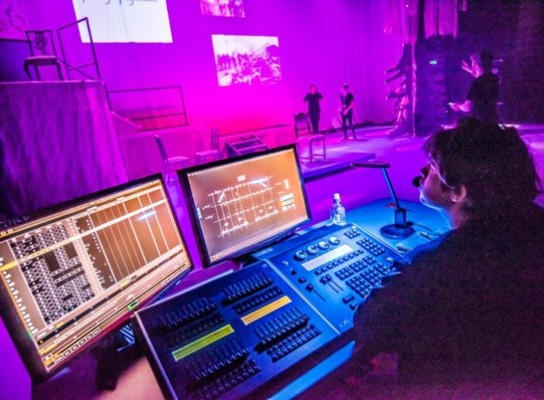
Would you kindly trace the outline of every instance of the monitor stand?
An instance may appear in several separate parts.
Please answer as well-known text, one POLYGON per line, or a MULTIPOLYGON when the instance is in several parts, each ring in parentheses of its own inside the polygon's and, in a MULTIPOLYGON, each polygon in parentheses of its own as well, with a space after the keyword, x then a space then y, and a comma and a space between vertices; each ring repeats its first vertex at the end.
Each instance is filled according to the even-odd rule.
POLYGON ((245 255, 234 258, 234 262, 239 265, 239 268, 243 268, 253 264, 261 260, 255 257, 251 254, 247 254, 245 255))
POLYGON ((96 388, 99 392, 105 390, 111 391, 115 390, 120 374, 133 359, 135 354, 134 335, 131 324, 129 323, 118 330, 106 336, 98 346, 94 349, 94 353, 96 360, 96 388))

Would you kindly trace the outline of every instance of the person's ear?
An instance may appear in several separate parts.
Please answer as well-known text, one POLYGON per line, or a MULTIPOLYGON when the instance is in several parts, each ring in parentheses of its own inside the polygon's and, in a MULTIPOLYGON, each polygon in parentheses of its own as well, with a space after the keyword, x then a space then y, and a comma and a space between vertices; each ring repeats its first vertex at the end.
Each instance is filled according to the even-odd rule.
POLYGON ((460 203, 465 200, 465 199, 467 195, 467 191, 465 185, 461 185, 460 187, 451 191, 450 198, 453 203, 460 203))

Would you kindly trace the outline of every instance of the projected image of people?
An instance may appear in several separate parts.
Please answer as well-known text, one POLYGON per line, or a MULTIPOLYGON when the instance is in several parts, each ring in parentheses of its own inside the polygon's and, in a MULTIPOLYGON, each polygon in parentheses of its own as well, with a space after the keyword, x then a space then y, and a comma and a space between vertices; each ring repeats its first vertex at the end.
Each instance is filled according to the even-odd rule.
POLYGON ((212 39, 218 78, 219 86, 227 86, 241 84, 251 85, 264 84, 274 84, 281 79, 278 37, 250 36, 212 35, 212 39))
POLYGON ((228 17, 235 17, 244 18, 245 14, 243 0, 200 0, 200 4, 201 10, 202 15, 206 15, 228 17))

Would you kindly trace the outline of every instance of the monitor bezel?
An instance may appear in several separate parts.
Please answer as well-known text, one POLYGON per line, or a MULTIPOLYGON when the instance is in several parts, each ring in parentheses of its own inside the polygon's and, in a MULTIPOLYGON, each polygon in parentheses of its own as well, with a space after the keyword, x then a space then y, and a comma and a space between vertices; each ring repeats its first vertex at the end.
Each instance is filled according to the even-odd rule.
POLYGON ((164 191, 183 245, 186 252, 189 267, 166 285, 160 287, 157 291, 141 302, 136 307, 113 323, 109 327, 92 339, 81 348, 78 354, 74 355, 67 363, 47 371, 43 364, 31 338, 26 333, 26 326, 22 323, 16 310, 13 306, 10 295, 5 289, 4 285, 0 283, 0 316, 22 361, 26 368, 34 385, 44 382, 69 366, 73 362, 94 347, 108 335, 132 319, 136 311, 140 310, 189 274, 196 267, 190 255, 172 199, 163 178, 162 174, 154 174, 134 180, 40 209, 20 218, 18 223, 2 229, 3 232, 14 231, 5 235, 2 239, 4 240, 21 233, 15 231, 21 226, 73 207, 77 207, 95 199, 159 180, 164 191))
POLYGON ((226 261, 235 259, 257 251, 290 235, 302 226, 311 221, 311 212, 306 191, 305 184, 301 171, 297 149, 294 144, 290 144, 269 149, 262 151, 254 152, 243 155, 219 160, 178 170, 177 174, 182 188, 195 238, 197 243, 197 247, 203 264, 203 268, 210 268, 226 261), (274 235, 253 245, 248 246, 226 255, 216 260, 211 259, 201 227, 198 220, 198 214, 194 198, 189 183, 189 174, 230 164, 265 156, 270 154, 279 153, 286 151, 292 151, 294 155, 299 179, 301 183, 301 190, 303 195, 307 218, 284 231, 274 235))

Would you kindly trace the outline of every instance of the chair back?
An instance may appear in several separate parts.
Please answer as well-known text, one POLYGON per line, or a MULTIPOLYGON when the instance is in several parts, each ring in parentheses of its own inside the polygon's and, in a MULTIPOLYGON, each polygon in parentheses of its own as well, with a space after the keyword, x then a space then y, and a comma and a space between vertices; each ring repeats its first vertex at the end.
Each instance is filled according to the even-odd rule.
POLYGON ((161 157, 164 163, 168 161, 168 157, 166 149, 164 144, 162 140, 159 135, 155 135, 155 140, 161 156, 161 157))
POLYGON ((25 32, 30 51, 30 55, 33 56, 44 55, 57 56, 57 54, 52 30, 27 30, 25 32))
POLYGON ((211 128, 211 149, 219 151, 220 149, 220 142, 219 144, 220 134, 218 126, 217 127, 211 128))
POLYGON ((311 133, 310 128, 310 124, 308 114, 301 112, 302 113, 295 114, 294 117, 294 121, 295 133, 297 138, 302 135, 311 133))

